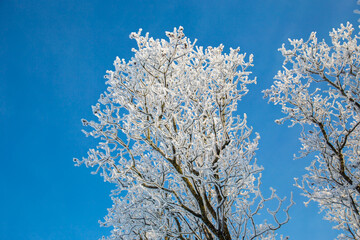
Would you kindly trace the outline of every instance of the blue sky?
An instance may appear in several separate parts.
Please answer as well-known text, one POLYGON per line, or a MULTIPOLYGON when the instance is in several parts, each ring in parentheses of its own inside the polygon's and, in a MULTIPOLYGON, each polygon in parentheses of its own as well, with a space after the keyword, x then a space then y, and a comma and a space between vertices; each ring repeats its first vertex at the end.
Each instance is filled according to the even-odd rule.
POLYGON ((278 190, 279 195, 284 196, 293 191, 296 204, 290 212, 292 219, 280 232, 296 240, 311 239, 323 240, 334 239, 338 233, 319 214, 315 203, 306 208, 302 203, 305 199, 293 185, 293 177, 301 177, 311 159, 292 160, 294 155, 299 149, 299 129, 275 125, 274 120, 282 116, 279 107, 268 104, 262 97, 261 91, 270 86, 277 71, 281 69, 283 58, 277 50, 288 38, 307 38, 312 31, 317 31, 318 37, 328 39, 328 33, 331 29, 349 21, 355 25, 358 17, 352 11, 357 8, 356 0, 283 0, 183 1, 179 0, 167 1, 101 1, 7 0, 0 2, 0 146, 2 155, 0 181, 0 239, 60 240, 64 239, 96 239, 109 233, 110 229, 99 227, 98 221, 104 217, 112 203, 109 196, 112 185, 103 182, 100 176, 90 175, 91 170, 84 167, 74 167, 72 158, 85 156, 88 148, 95 146, 96 142, 82 134, 81 118, 92 119, 91 107, 106 88, 104 79, 105 71, 113 68, 112 64, 116 56, 129 59, 135 43, 127 37, 130 33, 142 28, 156 38, 165 38, 165 32, 181 25, 189 38, 198 38, 198 45, 209 46, 225 45, 225 49, 240 46, 242 52, 253 53, 255 57, 253 73, 258 79, 257 85, 250 86, 250 92, 239 105, 239 114, 247 113, 249 124, 261 135, 260 148, 257 153, 258 163, 264 166, 263 180, 265 192, 271 185, 278 190))

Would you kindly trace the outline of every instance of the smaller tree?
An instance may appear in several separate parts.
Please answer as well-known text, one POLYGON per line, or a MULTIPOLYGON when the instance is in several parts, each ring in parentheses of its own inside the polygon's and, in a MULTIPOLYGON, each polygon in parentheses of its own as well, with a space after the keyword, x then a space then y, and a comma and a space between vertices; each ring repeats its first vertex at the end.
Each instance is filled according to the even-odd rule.
POLYGON ((274 239, 276 230, 289 221, 288 210, 291 205, 284 209, 286 216, 284 222, 277 219, 284 199, 280 199, 273 189, 270 198, 264 198, 260 190, 262 168, 257 165, 254 157, 259 138, 257 133, 253 139, 252 129, 247 126, 245 114, 243 119, 234 115, 238 100, 248 92, 247 85, 256 82, 247 77, 251 73, 247 70, 252 64, 252 54, 247 62, 244 54, 239 54, 239 49, 231 49, 229 54, 223 54, 223 46, 212 48, 197 47, 186 38, 181 27, 167 34, 169 41, 149 38, 148 34, 141 36, 141 31, 129 35, 137 41, 138 50, 133 49, 135 56, 128 62, 117 58, 115 62, 115 71, 108 71, 107 79, 108 89, 93 108, 94 115, 98 118, 98 122, 83 120, 84 125, 92 127, 93 131, 87 134, 100 139, 99 147, 89 150, 89 157, 82 160, 74 159, 79 165, 83 163, 91 167, 97 166, 96 173, 101 169, 105 180, 116 184, 112 199, 114 204, 102 225, 114 227, 110 239, 219 239, 223 240, 238 239, 274 239), (273 211, 268 210, 272 221, 263 221, 258 225, 256 216, 262 212, 265 202, 278 199, 278 207, 273 211))
POLYGON ((319 42, 314 31, 307 41, 299 40, 289 40, 293 49, 286 49, 284 44, 280 50, 285 59, 283 66, 284 70, 279 72, 275 77, 274 85, 269 89, 264 91, 269 100, 275 104, 280 104, 285 117, 276 121, 281 124, 286 120, 290 120, 292 125, 299 124, 304 128, 301 135, 302 148, 300 158, 315 152, 315 158, 307 169, 309 173, 304 176, 301 183, 296 182, 296 186, 303 190, 305 195, 311 200, 318 202, 321 210, 325 212, 325 219, 338 223, 334 228, 344 230, 338 239, 360 239, 360 138, 360 48, 357 42, 360 36, 352 34, 354 30, 349 22, 346 26, 342 25, 339 29, 330 32, 332 45, 328 45, 323 41, 319 42))

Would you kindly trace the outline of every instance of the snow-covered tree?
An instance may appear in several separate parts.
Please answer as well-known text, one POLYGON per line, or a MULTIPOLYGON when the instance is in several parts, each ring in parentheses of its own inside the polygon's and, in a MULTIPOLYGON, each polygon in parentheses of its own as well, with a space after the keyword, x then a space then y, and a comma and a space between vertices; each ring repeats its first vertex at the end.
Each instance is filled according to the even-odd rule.
POLYGON ((144 37, 140 31, 129 36, 137 42, 138 49, 133 49, 134 57, 128 62, 117 58, 114 63, 115 71, 108 71, 106 76, 108 88, 93 108, 97 121, 83 121, 84 125, 92 127, 92 131, 85 134, 101 139, 98 148, 89 150, 88 157, 81 160, 75 159, 78 165, 83 163, 100 171, 105 180, 117 185, 112 195, 113 205, 102 225, 114 227, 110 239, 274 239, 276 230, 289 220, 288 211, 290 206, 283 208, 284 199, 280 199, 273 189, 270 198, 264 198, 260 190, 262 168, 257 165, 254 156, 258 145, 259 135, 246 125, 246 115, 242 118, 233 114, 237 109, 237 102, 248 92, 247 85, 256 82, 249 77, 248 67, 252 66, 253 55, 247 62, 245 54, 239 54, 239 49, 231 49, 228 54, 223 53, 223 46, 205 48, 196 46, 185 36, 182 27, 171 32, 166 32, 169 41, 150 38, 147 33, 144 37), (263 211, 264 203, 272 200, 277 202, 274 210, 263 211), (267 222, 261 213, 268 214, 271 219, 267 222), (286 212, 279 216, 281 209, 286 212))
POLYGON ((314 31, 307 41, 301 40, 290 40, 291 49, 286 49, 284 44, 280 50, 285 59, 283 66, 283 71, 279 71, 271 88, 264 91, 269 100, 275 104, 280 104, 285 117, 276 121, 281 124, 290 119, 292 125, 300 124, 303 130, 301 136, 302 147, 300 157, 311 155, 314 159, 308 168, 308 172, 300 182, 296 181, 296 185, 304 191, 305 196, 319 204, 320 208, 325 214, 325 219, 336 223, 335 229, 344 230, 338 239, 360 239, 360 187, 359 183, 360 175, 360 48, 358 43, 359 35, 353 33, 354 29, 350 23, 330 32, 331 46, 324 41, 319 42, 314 31))

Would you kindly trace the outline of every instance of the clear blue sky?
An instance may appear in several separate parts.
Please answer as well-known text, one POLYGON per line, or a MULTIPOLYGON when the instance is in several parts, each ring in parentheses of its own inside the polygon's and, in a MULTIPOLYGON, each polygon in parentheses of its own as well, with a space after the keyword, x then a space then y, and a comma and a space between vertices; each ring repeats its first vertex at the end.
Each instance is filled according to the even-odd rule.
POLYGON ((223 42, 226 48, 240 46, 242 52, 253 53, 255 57, 254 75, 258 77, 258 84, 250 87, 250 92, 239 105, 239 114, 247 112, 249 123, 261 136, 260 148, 257 154, 259 163, 266 168, 263 174, 264 190, 273 185, 283 197, 293 191, 296 204, 291 211, 292 220, 280 231, 295 240, 323 240, 334 239, 338 232, 331 230, 331 224, 323 220, 315 203, 305 209, 299 190, 292 186, 294 177, 301 177, 311 159, 291 160, 299 148, 299 129, 275 125, 274 120, 282 116, 279 108, 269 104, 262 98, 261 90, 270 86, 276 73, 281 67, 283 59, 277 49, 289 38, 307 38, 311 31, 317 31, 320 38, 329 39, 327 34, 332 28, 349 21, 355 25, 358 17, 352 11, 357 8, 356 0, 289 0, 173 1, 96 1, 92 0, 80 1, 74 0, 66 1, 44 0, 30 1, 16 0, 2 0, 0 4, 0 133, 1 164, 0 185, 0 239, 63 240, 97 239, 103 235, 107 235, 110 229, 100 228, 97 221, 104 217, 112 203, 109 196, 112 185, 103 182, 100 176, 90 175, 91 170, 84 167, 74 167, 72 158, 85 156, 88 148, 94 146, 96 142, 82 134, 81 118, 92 119, 91 107, 106 88, 103 77, 106 70, 113 68, 112 63, 116 56, 129 59, 134 42, 128 38, 130 32, 142 28, 156 38, 165 38, 164 32, 179 26, 184 26, 185 34, 192 39, 197 38, 200 46, 216 46, 223 42))

